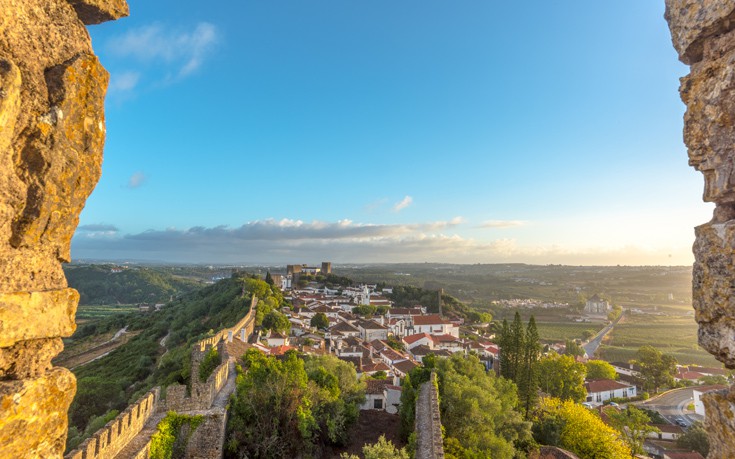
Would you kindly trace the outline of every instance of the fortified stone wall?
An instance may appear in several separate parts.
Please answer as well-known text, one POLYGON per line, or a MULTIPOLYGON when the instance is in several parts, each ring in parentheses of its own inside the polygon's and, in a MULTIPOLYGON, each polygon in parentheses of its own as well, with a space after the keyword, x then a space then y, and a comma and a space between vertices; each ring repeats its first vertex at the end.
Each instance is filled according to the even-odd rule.
POLYGON ((61 457, 65 446, 68 408, 76 390, 75 378, 67 369, 52 368, 51 361, 62 349, 61 337, 71 336, 76 327, 74 317, 79 297, 76 291, 68 288, 61 264, 70 261, 70 243, 85 201, 100 177, 105 130, 103 104, 109 77, 93 52, 89 35, 85 26, 119 18, 128 14, 126 0, 0 0, 0 458, 61 457))
POLYGON ((185 456, 188 459, 221 459, 223 455, 223 449, 226 430, 227 412, 223 409, 218 409, 215 412, 205 415, 205 420, 192 434, 188 441, 185 456))
POLYGON ((166 390, 166 400, 159 405, 159 411, 173 411, 180 412, 206 410, 210 408, 216 397, 219 392, 226 383, 229 376, 229 363, 226 359, 209 377, 205 383, 198 383, 198 372, 192 371, 192 377, 191 394, 187 396, 187 388, 185 385, 175 384, 168 386, 166 390))
POLYGON ((204 352, 212 347, 216 346, 223 341, 232 341, 235 337, 246 338, 242 340, 247 342, 247 338, 253 334, 255 323, 255 314, 258 301, 257 297, 253 296, 251 300, 250 308, 247 314, 234 326, 218 331, 214 336, 202 340, 198 343, 200 352, 204 352))
POLYGON ((113 459, 143 428, 150 417, 156 412, 160 397, 160 388, 156 387, 145 395, 97 432, 93 436, 86 440, 75 450, 66 455, 64 459, 113 459))
POLYGON ((417 434, 416 455, 416 459, 440 459, 444 458, 443 444, 437 384, 437 374, 432 371, 430 381, 424 383, 420 386, 415 415, 415 429, 417 434))
MULTIPOLYGON (((693 304, 699 328, 699 344, 731 369, 735 368, 735 5, 732 0, 666 0, 666 15, 674 45, 681 61, 690 66, 690 74, 681 79, 680 94, 687 108, 684 118, 684 140, 688 148, 689 164, 704 174, 704 201, 716 203, 712 220, 695 229, 693 280, 693 304)), ((731 388, 705 397, 706 428, 710 436, 710 458, 735 457, 735 391, 731 388)))

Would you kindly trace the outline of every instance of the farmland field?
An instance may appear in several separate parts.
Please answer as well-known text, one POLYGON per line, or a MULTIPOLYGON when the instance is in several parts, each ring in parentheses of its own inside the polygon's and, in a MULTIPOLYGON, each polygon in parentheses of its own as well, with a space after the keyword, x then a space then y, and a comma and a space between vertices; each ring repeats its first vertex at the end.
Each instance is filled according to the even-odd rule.
POLYGON ((138 307, 134 305, 80 305, 77 311, 76 318, 78 323, 82 323, 107 317, 117 314, 123 314, 138 311, 138 307))
POLYGON ((673 316, 663 315, 659 316, 646 314, 631 314, 615 327, 605 340, 599 351, 603 359, 610 361, 627 361, 634 358, 638 348, 645 345, 650 345, 665 353, 673 355, 680 364, 695 364, 718 367, 722 366, 711 355, 699 347, 697 343, 697 325, 691 316, 681 315, 673 316))
POLYGON ((563 341, 567 339, 582 339, 584 331, 588 330, 596 334, 604 327, 604 324, 598 323, 580 323, 568 322, 564 323, 560 322, 538 322, 537 327, 539 332, 539 336, 542 341, 563 341))

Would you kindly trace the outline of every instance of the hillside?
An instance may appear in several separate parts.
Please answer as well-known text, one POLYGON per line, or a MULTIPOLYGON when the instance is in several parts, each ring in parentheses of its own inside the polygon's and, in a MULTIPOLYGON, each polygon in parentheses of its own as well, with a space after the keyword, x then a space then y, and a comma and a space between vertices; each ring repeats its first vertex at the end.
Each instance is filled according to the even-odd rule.
POLYGON ((184 296, 168 304, 159 311, 146 314, 134 313, 114 316, 83 327, 70 339, 71 343, 91 339, 99 334, 127 326, 128 333, 136 335, 105 356, 73 370, 78 379, 78 390, 69 412, 70 416, 70 430, 68 445, 71 449, 81 442, 85 434, 91 434, 104 424, 106 417, 116 410, 122 410, 132 401, 156 385, 165 386, 175 382, 187 383, 190 377, 189 358, 191 344, 216 330, 233 325, 247 313, 253 294, 265 303, 278 306, 282 300, 280 293, 272 291, 265 282, 242 275, 222 280, 215 284, 184 296))
POLYGON ((191 292, 202 287, 203 283, 195 279, 176 276, 163 270, 145 267, 132 267, 121 269, 114 265, 66 265, 64 269, 69 285, 80 292, 80 305, 102 305, 152 303, 165 303, 182 294, 191 292))

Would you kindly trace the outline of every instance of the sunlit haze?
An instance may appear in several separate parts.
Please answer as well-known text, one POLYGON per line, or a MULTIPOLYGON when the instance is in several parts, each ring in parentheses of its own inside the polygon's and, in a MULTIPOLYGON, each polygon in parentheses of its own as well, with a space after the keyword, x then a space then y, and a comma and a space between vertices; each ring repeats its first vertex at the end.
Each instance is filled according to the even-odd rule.
POLYGON ((682 133, 684 106, 678 97, 679 78, 688 71, 677 59, 663 15, 664 2, 632 0, 605 2, 370 1, 238 1, 215 7, 210 3, 130 0, 131 17, 90 28, 94 47, 111 75, 107 104, 107 139, 102 179, 86 205, 73 244, 73 258, 207 263, 380 262, 532 263, 690 265, 694 226, 710 220, 712 206, 702 202, 702 176, 688 166, 682 133))

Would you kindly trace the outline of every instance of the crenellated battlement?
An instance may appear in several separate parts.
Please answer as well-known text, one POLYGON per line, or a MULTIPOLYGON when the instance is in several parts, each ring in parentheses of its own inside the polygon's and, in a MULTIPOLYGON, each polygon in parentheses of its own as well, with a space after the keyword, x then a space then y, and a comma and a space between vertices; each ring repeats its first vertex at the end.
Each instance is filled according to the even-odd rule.
POLYGON ((98 431, 91 437, 86 440, 75 450, 66 455, 65 459, 112 459, 142 430, 146 423, 155 412, 160 401, 160 387, 156 387, 147 393, 132 405, 98 431))
POLYGON ((220 330, 213 336, 202 340, 198 342, 199 351, 203 353, 210 349, 219 345, 219 343, 225 341, 230 342, 237 336, 244 341, 251 335, 254 329, 255 317, 255 312, 258 300, 254 295, 251 300, 250 309, 246 315, 234 326, 220 330))

